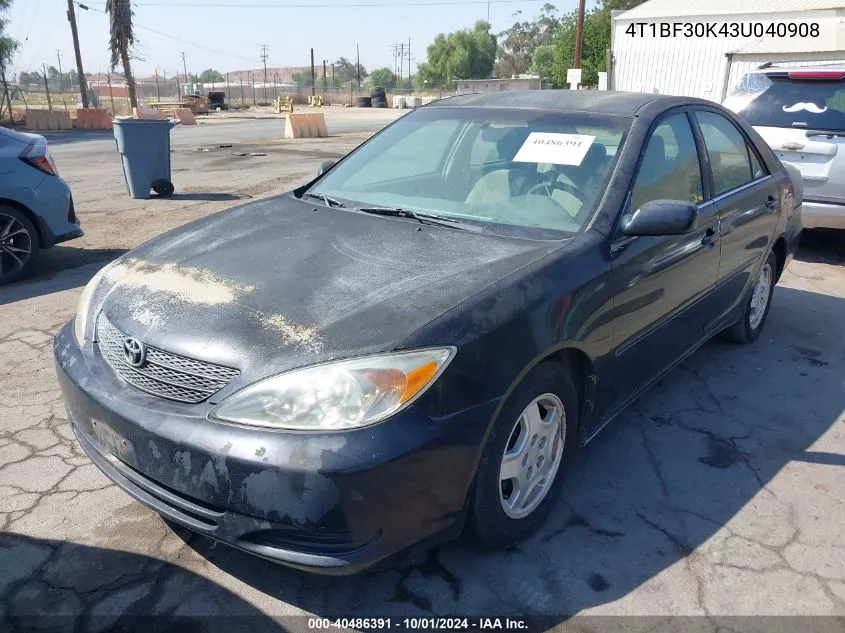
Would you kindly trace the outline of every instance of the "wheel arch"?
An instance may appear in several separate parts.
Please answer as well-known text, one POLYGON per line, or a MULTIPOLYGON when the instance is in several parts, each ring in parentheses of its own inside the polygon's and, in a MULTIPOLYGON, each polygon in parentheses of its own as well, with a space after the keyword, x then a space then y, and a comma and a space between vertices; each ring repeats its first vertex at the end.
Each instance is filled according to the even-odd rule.
POLYGON ((34 227, 37 235, 39 248, 45 248, 45 243, 42 226, 38 218, 34 212, 26 206, 15 200, 0 197, 0 206, 5 205, 17 210, 24 214, 34 227))
POLYGON ((780 235, 775 241, 772 247, 772 252, 774 253, 776 260, 776 270, 775 281, 777 282, 780 278, 785 266, 787 255, 787 250, 786 239, 784 235, 780 235))

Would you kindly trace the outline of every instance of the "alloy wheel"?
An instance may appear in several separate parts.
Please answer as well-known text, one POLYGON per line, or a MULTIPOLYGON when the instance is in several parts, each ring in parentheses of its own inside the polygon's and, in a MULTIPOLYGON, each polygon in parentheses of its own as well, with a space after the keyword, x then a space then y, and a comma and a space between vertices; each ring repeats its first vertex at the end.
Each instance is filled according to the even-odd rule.
POLYGON ((752 330, 756 330, 762 322, 768 303, 771 290, 772 272, 772 266, 767 262, 761 270, 753 290, 751 299, 749 315, 749 325, 752 330))
POLYGON ((534 399, 524 409, 514 424, 502 457, 500 468, 500 501, 505 514, 512 519, 520 519, 529 515, 542 503, 551 487, 560 467, 566 430, 566 417, 562 401, 554 394, 546 393, 534 399))
POLYGON ((0 211, 0 279, 11 276, 24 268, 31 257, 34 244, 33 236, 19 219, 11 215, 6 214, 0 211))

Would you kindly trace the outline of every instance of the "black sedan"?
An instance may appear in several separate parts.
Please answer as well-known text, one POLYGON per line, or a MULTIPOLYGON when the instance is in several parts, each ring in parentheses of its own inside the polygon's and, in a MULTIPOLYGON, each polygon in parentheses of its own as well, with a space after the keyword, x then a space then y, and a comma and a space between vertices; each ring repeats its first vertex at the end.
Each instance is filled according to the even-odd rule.
POLYGON ((783 165, 750 126, 713 102, 656 95, 577 91, 546 91, 463 96, 445 99, 407 114, 297 190, 206 217, 145 243, 101 270, 82 293, 76 317, 55 338, 56 364, 72 427, 91 460, 128 494, 178 524, 273 561, 326 573, 352 573, 406 550, 457 536, 466 525, 485 546, 505 547, 532 533, 553 508, 571 455, 644 390, 715 334, 746 344, 755 340, 764 326, 775 284, 799 243, 801 177, 783 165))

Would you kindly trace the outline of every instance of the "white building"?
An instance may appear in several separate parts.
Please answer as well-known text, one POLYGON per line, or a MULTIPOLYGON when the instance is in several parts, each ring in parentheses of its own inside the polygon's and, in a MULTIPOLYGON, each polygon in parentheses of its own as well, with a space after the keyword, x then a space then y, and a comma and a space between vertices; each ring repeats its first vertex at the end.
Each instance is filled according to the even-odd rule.
POLYGON ((635 8, 614 14, 611 35, 611 66, 610 87, 615 90, 693 96, 721 102, 729 91, 741 78, 743 73, 767 62, 788 64, 845 62, 845 0, 650 0, 635 8))

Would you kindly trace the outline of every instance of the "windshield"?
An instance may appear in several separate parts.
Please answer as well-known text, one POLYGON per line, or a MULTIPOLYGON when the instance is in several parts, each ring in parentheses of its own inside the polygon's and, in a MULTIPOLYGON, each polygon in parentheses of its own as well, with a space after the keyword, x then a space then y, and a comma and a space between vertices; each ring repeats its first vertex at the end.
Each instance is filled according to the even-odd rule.
POLYGON ((419 109, 405 116, 367 142, 325 175, 308 193, 341 201, 348 207, 390 207, 410 210, 421 216, 427 214, 467 223, 484 224, 490 232, 525 234, 515 228, 575 233, 584 225, 597 204, 606 185, 630 120, 596 115, 547 113, 542 111, 436 107, 419 109))
MULTIPOLYGON (((762 73, 756 73, 753 81, 743 81, 735 90, 732 96, 733 108, 754 126, 797 128, 840 132, 845 131, 845 80, 794 79, 787 77, 768 77, 762 73)), ((726 101, 727 107, 732 106, 726 101)))

